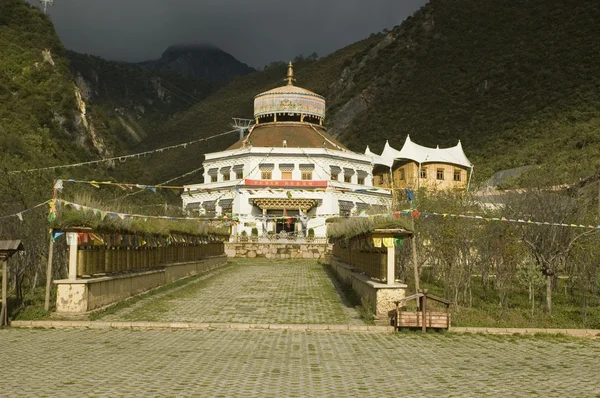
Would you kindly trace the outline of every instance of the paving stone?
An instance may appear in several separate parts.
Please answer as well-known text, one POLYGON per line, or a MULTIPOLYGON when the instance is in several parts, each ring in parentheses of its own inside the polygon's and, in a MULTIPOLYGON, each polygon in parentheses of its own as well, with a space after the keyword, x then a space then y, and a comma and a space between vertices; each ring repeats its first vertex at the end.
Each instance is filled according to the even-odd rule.
POLYGON ((322 265, 313 260, 301 260, 233 259, 229 267, 216 270, 191 281, 187 284, 144 298, 137 302, 112 314, 102 316, 102 321, 146 321, 200 323, 296 324, 364 324, 354 309, 345 305, 336 290, 334 284, 327 275, 322 265))
POLYGON ((600 395, 600 379, 597 373, 600 339, 578 338, 565 336, 489 335, 446 333, 414 333, 332 332, 322 333, 286 330, 201 330, 179 329, 157 330, 107 329, 25 329, 7 328, 0 330, 0 350, 3 360, 1 395, 9 397, 138 396, 348 397, 419 396, 495 396, 594 397, 600 395))

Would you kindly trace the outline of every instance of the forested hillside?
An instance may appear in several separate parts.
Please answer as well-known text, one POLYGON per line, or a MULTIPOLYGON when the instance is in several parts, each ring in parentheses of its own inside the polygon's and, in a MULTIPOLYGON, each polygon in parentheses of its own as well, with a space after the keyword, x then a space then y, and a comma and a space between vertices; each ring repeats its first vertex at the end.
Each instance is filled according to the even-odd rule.
POLYGON ((0 5, 0 156, 3 168, 16 169, 36 165, 78 160, 94 154, 98 155, 107 151, 101 137, 94 137, 90 123, 86 127, 84 119, 85 115, 79 105, 75 86, 72 81, 65 49, 54 33, 52 23, 36 8, 26 5, 22 0, 3 0, 0 5))
POLYGON ((112 61, 108 61, 96 56, 80 54, 69 51, 70 68, 83 98, 91 103, 93 110, 104 118, 108 136, 117 137, 131 146, 138 144, 151 132, 157 129, 175 114, 186 110, 198 103, 220 87, 219 83, 180 75, 173 72, 158 70, 149 70, 136 64, 112 61))
MULTIPOLYGON (((426 145, 454 145, 460 138, 467 153, 476 166, 477 175, 484 178, 497 170, 532 164, 549 166, 557 182, 571 181, 592 174, 600 165, 600 41, 593 39, 600 36, 600 3, 593 0, 539 0, 482 2, 474 0, 432 0, 429 4, 386 34, 377 34, 320 60, 296 65, 297 84, 325 95, 328 100, 328 128, 353 150, 362 151, 369 144, 373 150, 381 150, 387 138, 393 146, 400 147, 407 133, 418 143, 426 145)), ((169 123, 145 144, 152 145, 225 131, 230 116, 251 117, 253 95, 278 85, 285 71, 282 66, 239 78, 222 90, 185 114, 169 123)), ((197 165, 202 159, 197 153, 189 159, 197 165)), ((229 142, 223 142, 210 150, 222 149, 229 142)))

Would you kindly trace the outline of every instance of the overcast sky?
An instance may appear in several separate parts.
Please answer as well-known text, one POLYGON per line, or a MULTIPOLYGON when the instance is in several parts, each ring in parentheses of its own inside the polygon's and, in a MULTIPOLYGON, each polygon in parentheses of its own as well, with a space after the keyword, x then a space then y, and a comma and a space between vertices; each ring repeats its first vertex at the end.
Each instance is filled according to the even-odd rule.
MULTIPOLYGON (((48 10, 64 45, 70 50, 98 55, 109 59, 127 61, 138 61, 157 58, 169 45, 181 43, 211 43, 230 53, 243 62, 255 67, 261 67, 271 61, 280 60, 287 61, 299 54, 307 55, 313 52, 323 56, 376 32, 397 25, 427 2, 427 0, 307 0, 301 1, 279 0, 55 0, 48 10)), ((34 4, 39 4, 38 0, 27 0, 34 4)))

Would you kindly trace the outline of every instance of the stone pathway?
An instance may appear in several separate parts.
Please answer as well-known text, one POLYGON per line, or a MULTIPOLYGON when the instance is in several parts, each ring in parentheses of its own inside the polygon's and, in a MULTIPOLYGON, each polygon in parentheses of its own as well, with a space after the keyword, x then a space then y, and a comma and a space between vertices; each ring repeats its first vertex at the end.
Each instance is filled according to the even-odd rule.
POLYGON ((337 292, 334 284, 327 275, 322 265, 313 260, 301 260, 233 259, 229 267, 198 278, 180 287, 144 299, 113 314, 102 316, 101 321, 188 322, 275 324, 364 324, 356 311, 344 303, 337 292))
POLYGON ((325 333, 284 330, 239 331, 230 329, 210 331, 164 330, 24 329, 0 329, 0 355, 3 363, 0 396, 42 397, 47 396, 171 396, 252 397, 341 397, 428 396, 561 397, 565 396, 596 397, 600 394, 600 378, 597 371, 600 341, 552 336, 541 337, 408 333, 392 334, 352 332, 325 333))

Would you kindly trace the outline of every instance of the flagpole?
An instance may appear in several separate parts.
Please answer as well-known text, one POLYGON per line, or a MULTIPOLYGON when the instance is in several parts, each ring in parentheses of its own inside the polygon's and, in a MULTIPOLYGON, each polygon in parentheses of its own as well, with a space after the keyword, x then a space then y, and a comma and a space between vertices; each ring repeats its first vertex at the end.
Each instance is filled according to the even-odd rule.
MULTIPOLYGON (((50 304, 50 295, 52 280, 52 266, 53 256, 54 242, 52 234, 52 228, 49 231, 49 243, 46 282, 45 299, 44 310, 49 312, 50 304)), ((55 205, 57 196, 57 189, 56 185, 58 180, 54 180, 53 189, 52 200, 55 205)))

